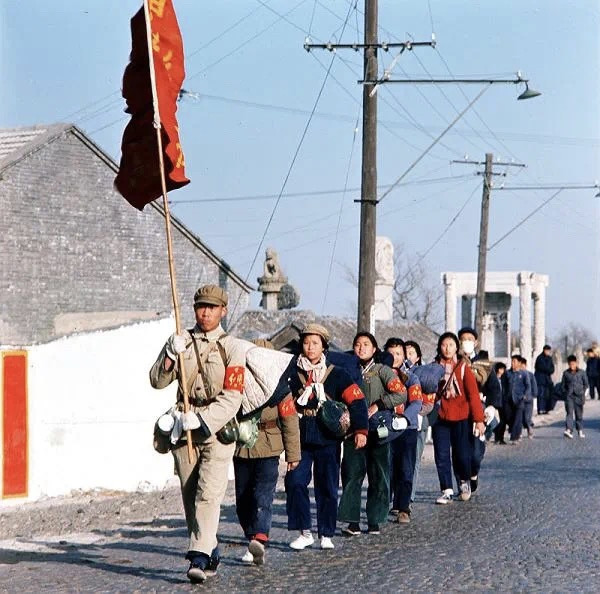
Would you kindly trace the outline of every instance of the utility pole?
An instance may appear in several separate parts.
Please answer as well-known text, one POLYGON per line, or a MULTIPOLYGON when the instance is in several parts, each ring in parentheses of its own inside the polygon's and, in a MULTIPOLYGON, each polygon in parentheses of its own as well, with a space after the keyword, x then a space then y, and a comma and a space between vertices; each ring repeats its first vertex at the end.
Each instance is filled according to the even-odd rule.
POLYGON ((304 49, 309 52, 314 49, 322 49, 332 52, 340 49, 363 50, 364 61, 363 78, 372 82, 363 84, 362 174, 361 181, 361 198, 357 201, 361 206, 359 257, 357 331, 373 330, 371 323, 375 299, 376 220, 377 192, 377 99, 376 86, 389 78, 389 72, 385 73, 383 78, 379 78, 377 53, 379 49, 386 51, 396 48, 401 49, 392 64, 407 50, 411 51, 416 47, 424 46, 435 47, 435 39, 425 42, 408 41, 404 42, 378 42, 378 0, 365 0, 364 23, 364 43, 332 43, 312 44, 308 37, 304 44, 304 49))
MULTIPOLYGON (((362 169, 361 190, 360 244, 359 251, 359 273, 357 331, 373 331, 371 324, 375 290, 376 220, 377 192, 377 93, 371 93, 374 85, 364 84, 363 89, 362 169)), ((377 41, 378 11, 378 0, 365 0, 364 31, 364 80, 375 80, 378 76, 377 41)))
POLYGON ((483 183, 479 239, 475 313, 475 329, 479 337, 480 344, 481 344, 483 332, 483 318, 485 310, 485 286, 487 262, 489 218, 489 211, 490 197, 492 185, 492 176, 497 175, 505 175, 505 173, 495 173, 493 170, 493 165, 509 167, 507 166, 525 167, 527 165, 519 163, 499 162, 493 163, 493 153, 486 153, 484 162, 467 160, 454 160, 453 163, 481 165, 484 165, 484 171, 477 174, 483 175, 483 183))
POLYGON ((488 232, 489 222, 489 210, 490 192, 492 180, 493 153, 486 153, 485 158, 485 164, 483 184, 478 253, 478 259, 475 314, 475 328, 479 337, 482 337, 483 325, 483 313, 485 309, 485 286, 487 255, 488 232))

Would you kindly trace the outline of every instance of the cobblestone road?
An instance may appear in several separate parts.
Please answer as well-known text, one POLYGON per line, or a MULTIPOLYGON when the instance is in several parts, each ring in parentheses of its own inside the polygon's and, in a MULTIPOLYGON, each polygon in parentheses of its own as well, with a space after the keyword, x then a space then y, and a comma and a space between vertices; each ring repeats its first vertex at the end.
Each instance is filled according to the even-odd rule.
MULTIPOLYGON (((0 590, 7 592, 131 592, 174 591, 239 592, 280 591, 365 592, 415 591, 422 592, 498 591, 511 592, 600 592, 600 402, 586 402, 586 440, 563 438, 562 411, 542 420, 550 424, 536 428, 535 438, 514 447, 489 445, 482 471, 480 491, 467 503, 457 501, 447 506, 433 505, 439 489, 433 463, 425 463, 411 525, 386 524, 380 536, 363 535, 351 539, 335 538, 335 551, 322 551, 314 547, 298 553, 289 549, 283 493, 276 494, 272 539, 265 567, 245 567, 239 560, 245 549, 232 504, 224 506, 220 532, 223 559, 217 576, 197 587, 188 583, 185 576, 186 565, 181 556, 187 542, 182 514, 171 506, 155 518, 149 510, 147 519, 125 520, 108 529, 96 529, 78 534, 24 536, 0 542, 0 590)), ((73 507, 65 507, 65 514, 78 513, 73 507)))

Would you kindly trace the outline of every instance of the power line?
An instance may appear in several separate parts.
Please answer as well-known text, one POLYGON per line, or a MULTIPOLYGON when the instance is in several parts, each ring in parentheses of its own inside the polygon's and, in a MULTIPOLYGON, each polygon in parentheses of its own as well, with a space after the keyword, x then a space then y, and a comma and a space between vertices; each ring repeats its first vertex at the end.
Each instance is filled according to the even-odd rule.
MULTIPOLYGON (((253 259, 248 271, 245 281, 247 282, 260 252, 267 234, 276 212, 282 196, 305 138, 314 114, 328 79, 336 57, 337 56, 333 54, 330 64, 318 93, 308 120, 306 124, 287 172, 277 199, 270 215, 253 259)), ((232 318, 239 303, 241 292, 232 311, 232 318)), ((351 14, 352 7, 350 7, 345 22, 344 29, 351 14)))
POLYGON ((479 93, 467 106, 448 126, 421 154, 392 185, 381 197, 378 202, 381 202, 397 185, 426 155, 429 151, 450 129, 466 112, 483 94, 490 86, 486 86, 479 93))
POLYGON ((508 231, 489 247, 487 251, 490 251, 507 237, 518 228, 521 226, 542 208, 562 192, 564 188, 561 188, 551 196, 532 211, 525 217, 508 231))
MULTIPOLYGON (((193 199, 171 200, 170 204, 174 205, 183 204, 200 204, 208 202, 250 201, 274 199, 279 197, 279 194, 260 194, 217 198, 203 198, 193 199)), ((360 187, 351 187, 353 188, 334 189, 284 193, 281 196, 286 198, 329 195, 344 193, 348 191, 353 192, 360 192, 360 187)), ((398 187, 417 185, 424 185, 445 182, 451 180, 462 179, 468 177, 472 177, 472 174, 455 176, 447 176, 436 178, 415 180, 397 184, 398 187)), ((379 185, 377 189, 391 188, 391 184, 379 185)))
POLYGON ((331 255, 322 305, 321 313, 324 313, 324 311, 327 299, 335 254, 341 223, 343 208, 343 206, 349 179, 358 130, 360 114, 363 109, 359 108, 353 133, 353 137, 348 164, 345 178, 344 191, 340 199, 340 203, 335 235, 331 253, 331 255))
MULTIPOLYGON (((291 9, 283 14, 278 13, 271 8, 265 5, 266 8, 278 14, 278 18, 252 36, 218 59, 202 69, 187 77, 187 81, 189 81, 217 65, 259 37, 278 23, 283 20, 292 24, 292 23, 285 18, 308 0, 301 0, 291 9)), ((296 24, 292 25, 299 28, 296 24)))

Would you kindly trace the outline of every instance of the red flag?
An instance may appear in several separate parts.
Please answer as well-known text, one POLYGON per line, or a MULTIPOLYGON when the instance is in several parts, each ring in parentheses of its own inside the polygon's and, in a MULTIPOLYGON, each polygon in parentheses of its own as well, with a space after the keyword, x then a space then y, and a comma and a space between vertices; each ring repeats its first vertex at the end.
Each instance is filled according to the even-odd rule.
MULTIPOLYGON (((115 180, 115 187, 130 204, 141 210, 149 203, 162 195, 157 134, 153 124, 154 114, 145 14, 143 6, 131 20, 132 50, 123 78, 123 96, 128 104, 125 111, 132 115, 123 135, 120 168, 115 180)), ((177 100, 185 75, 184 65, 183 44, 177 20, 171 0, 149 0, 154 70, 160 117, 166 187, 168 191, 182 187, 189 183, 184 171, 184 158, 180 143, 176 116, 177 100)))

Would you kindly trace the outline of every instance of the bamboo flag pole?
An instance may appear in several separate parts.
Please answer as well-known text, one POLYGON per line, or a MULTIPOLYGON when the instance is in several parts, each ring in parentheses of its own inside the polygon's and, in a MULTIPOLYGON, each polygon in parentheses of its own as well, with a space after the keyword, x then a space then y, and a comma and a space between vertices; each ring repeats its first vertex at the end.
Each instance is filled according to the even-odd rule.
MULTIPOLYGON (((176 278, 174 265, 172 241, 170 211, 168 203, 164 166, 160 113, 156 85, 152 41, 151 19, 148 0, 144 0, 144 8, 146 27, 150 76, 153 101, 154 120, 153 124, 156 130, 157 138, 160 174, 165 220, 168 260, 171 288, 177 334, 181 333, 180 309, 176 286, 176 278)), ((179 375, 180 387, 183 394, 184 412, 188 412, 190 408, 187 390, 187 380, 182 352, 178 355, 179 363, 179 375)), ((193 461, 193 451, 191 431, 186 431, 188 458, 191 464, 193 461)))

